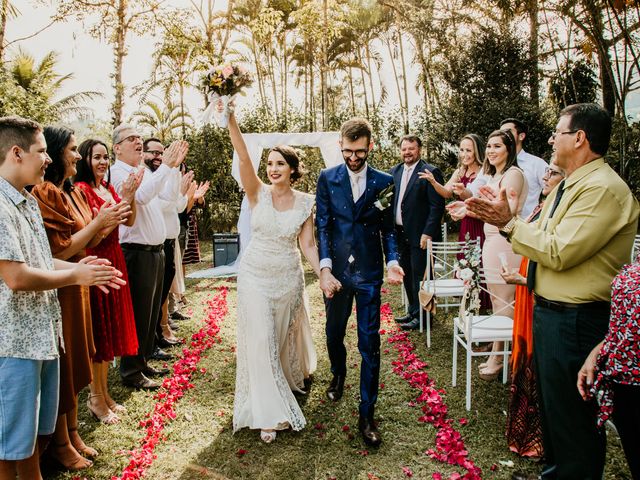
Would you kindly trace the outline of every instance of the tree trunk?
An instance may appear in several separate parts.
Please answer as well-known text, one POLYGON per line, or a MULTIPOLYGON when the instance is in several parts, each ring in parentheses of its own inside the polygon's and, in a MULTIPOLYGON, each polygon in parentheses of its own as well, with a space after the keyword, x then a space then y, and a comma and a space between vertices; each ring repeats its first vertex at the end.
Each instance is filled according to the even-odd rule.
POLYGON ((539 106, 539 90, 540 86, 539 71, 538 44, 539 46, 538 35, 539 24, 538 15, 538 0, 529 0, 527 6, 530 27, 529 50, 529 58, 534 64, 529 81, 530 95, 531 102, 538 108, 539 106))
POLYGON ((179 85, 180 106, 181 116, 181 122, 182 138, 185 139, 186 137, 186 129, 184 101, 184 78, 181 78, 179 85))
POLYGON ((354 92, 352 68, 353 67, 349 66, 348 71, 348 80, 350 99, 351 106, 352 116, 355 116, 356 111, 355 102, 355 97, 354 92))
MULTIPOLYGON (((327 37, 324 35, 322 43, 321 68, 321 89, 322 125, 323 131, 327 129, 328 123, 328 116, 327 93, 328 87, 327 83, 328 81, 327 77, 328 61, 328 46, 327 37)), ((323 0, 323 14, 325 31, 328 31, 328 0, 323 0)))
MULTIPOLYGON (((369 105, 367 91, 365 78, 364 73, 364 68, 361 68, 360 71, 363 91, 365 108, 365 114, 368 119, 370 114, 369 109, 369 105)), ((362 61, 360 49, 358 49, 358 54, 360 57, 360 61, 362 64, 362 61)), ((374 108, 375 110, 375 106, 374 104, 374 108)))
POLYGON ((8 12, 8 0, 2 0, 0 14, 0 66, 4 61, 4 43, 6 28, 8 12))
MULTIPOLYGON (((369 45, 369 42, 366 42, 365 47, 365 51, 366 55, 369 83, 371 96, 371 100, 372 106, 374 113, 377 112, 377 106, 374 93, 373 78, 373 73, 371 65, 371 53, 369 45)), ((363 81, 363 88, 364 86, 364 79, 363 81)))
POLYGON ((400 83, 393 55, 390 38, 389 40, 388 36, 385 40, 389 53, 397 92, 402 119, 403 125, 406 124, 405 107, 403 104, 403 98, 401 90, 400 83))
POLYGON ((117 24, 115 28, 115 38, 114 61, 115 70, 114 73, 114 80, 115 96, 112 108, 112 122, 114 127, 122 123, 124 95, 124 86, 122 80, 122 73, 124 57, 126 56, 126 36, 127 32, 126 13, 126 0, 119 0, 117 12, 117 24))
POLYGON ((405 119, 404 126, 404 133, 407 134, 409 133, 409 119, 408 96, 407 75, 403 44, 401 31, 398 29, 399 42, 403 81, 404 97, 405 112, 404 119, 405 119))
POLYGON ((264 81, 262 77, 261 71, 260 64, 258 60, 258 54, 257 49, 253 35, 251 35, 252 47, 252 52, 254 59, 254 63, 256 67, 256 75, 258 83, 258 87, 262 106, 266 109, 266 97, 264 85, 264 81))

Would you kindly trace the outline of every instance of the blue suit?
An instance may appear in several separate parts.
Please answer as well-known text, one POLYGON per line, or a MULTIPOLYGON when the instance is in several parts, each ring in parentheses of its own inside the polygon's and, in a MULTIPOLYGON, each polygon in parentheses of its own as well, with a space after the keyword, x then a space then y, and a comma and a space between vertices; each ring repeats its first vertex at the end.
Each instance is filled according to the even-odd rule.
POLYGON ((345 164, 321 171, 316 192, 316 219, 320 259, 328 258, 332 259, 332 273, 342 284, 342 289, 330 299, 325 297, 327 346, 333 375, 346 376, 346 351, 344 339, 348 319, 351 315, 354 297, 356 301, 358 336, 358 347, 362 357, 360 384, 360 415, 372 419, 377 398, 380 363, 380 289, 383 282, 384 268, 383 250, 387 261, 398 260, 392 208, 388 208, 382 211, 374 205, 381 191, 393 183, 392 176, 367 166, 366 190, 354 204, 349 175, 345 164))

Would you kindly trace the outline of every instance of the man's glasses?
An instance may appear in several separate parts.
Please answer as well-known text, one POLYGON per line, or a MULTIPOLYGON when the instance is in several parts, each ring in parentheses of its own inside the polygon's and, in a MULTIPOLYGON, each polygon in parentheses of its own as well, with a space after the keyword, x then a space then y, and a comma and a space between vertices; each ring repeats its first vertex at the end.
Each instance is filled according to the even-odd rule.
POLYGON ((558 135, 573 134, 574 134, 581 130, 570 130, 572 131, 558 132, 553 132, 551 135, 551 139, 554 140, 555 140, 558 135))
POLYGON ((149 150, 144 152, 147 153, 153 156, 154 157, 159 157, 163 156, 163 151, 153 150, 149 150))
POLYGON ((549 177, 551 177, 555 175, 563 175, 562 172, 550 168, 546 168, 545 171, 545 175, 549 177))
POLYGON ((343 157, 343 158, 347 159, 351 158, 355 154, 356 158, 361 159, 365 159, 370 151, 367 149, 361 149, 355 150, 347 149, 343 149, 341 150, 343 157))
POLYGON ((142 137, 139 135, 132 135, 128 136, 119 142, 117 143, 122 143, 126 141, 132 143, 136 141, 137 140, 141 140, 142 137))

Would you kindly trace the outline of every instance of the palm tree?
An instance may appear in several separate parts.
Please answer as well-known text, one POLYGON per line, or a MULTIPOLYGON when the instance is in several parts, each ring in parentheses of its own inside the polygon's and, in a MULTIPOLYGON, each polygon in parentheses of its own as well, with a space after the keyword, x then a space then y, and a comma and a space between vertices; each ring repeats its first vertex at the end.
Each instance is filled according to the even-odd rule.
POLYGON ((59 99, 58 95, 64 83, 73 78, 72 74, 61 75, 57 73, 58 55, 54 50, 46 54, 38 64, 34 56, 20 48, 15 55, 9 62, 8 72, 10 77, 16 85, 28 94, 41 95, 46 102, 50 103, 53 110, 57 112, 60 118, 81 117, 89 116, 92 112, 90 108, 84 104, 98 97, 103 97, 102 93, 95 91, 85 91, 74 93, 59 99))
POLYGON ((164 143, 172 138, 175 138, 176 134, 186 128, 192 127, 184 121, 188 119, 192 122, 192 118, 190 114, 182 112, 180 106, 175 104, 169 97, 161 104, 151 100, 147 100, 142 109, 134 112, 132 120, 138 124, 149 129, 151 133, 164 143))

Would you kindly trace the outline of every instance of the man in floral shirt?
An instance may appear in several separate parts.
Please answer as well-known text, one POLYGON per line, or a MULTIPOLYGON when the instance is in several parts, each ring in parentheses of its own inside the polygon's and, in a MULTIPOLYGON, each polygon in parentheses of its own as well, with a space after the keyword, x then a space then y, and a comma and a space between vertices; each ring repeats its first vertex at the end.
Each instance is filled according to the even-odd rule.
POLYGON ((57 343, 62 344, 61 315, 55 288, 73 284, 111 286, 115 288, 125 283, 118 278, 121 274, 105 261, 90 257, 77 264, 53 259, 37 202, 26 190, 24 186, 42 183, 46 167, 51 161, 46 152, 46 143, 40 124, 18 117, 2 117, 0 121, 0 241, 0 407, 0 478, 41 479, 36 441, 37 435, 49 435, 53 433, 57 417, 59 386, 58 356, 57 343))

